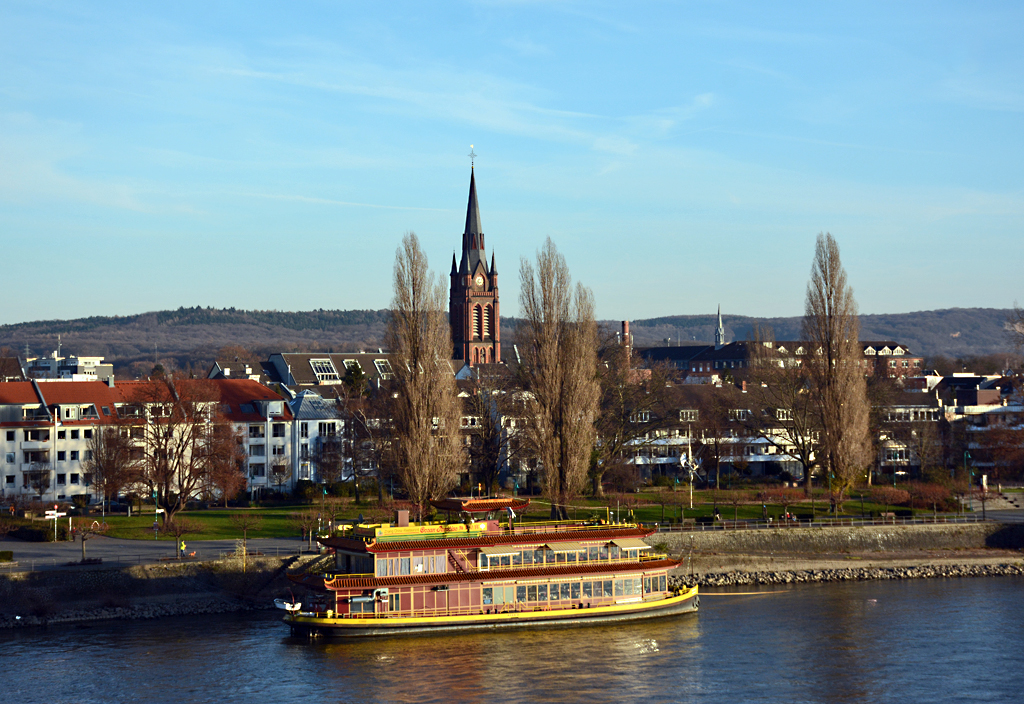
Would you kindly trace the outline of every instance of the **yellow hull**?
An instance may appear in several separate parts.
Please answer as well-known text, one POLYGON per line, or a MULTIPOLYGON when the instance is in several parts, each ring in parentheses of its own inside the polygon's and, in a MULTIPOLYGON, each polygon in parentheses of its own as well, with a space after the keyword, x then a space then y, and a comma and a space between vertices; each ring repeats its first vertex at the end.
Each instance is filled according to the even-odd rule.
POLYGON ((337 637, 359 637, 443 631, 457 631, 542 626, 571 626, 660 617, 697 611, 699 604, 698 588, 694 586, 676 595, 653 601, 637 601, 580 609, 562 609, 457 615, 423 616, 330 616, 301 612, 286 615, 283 620, 291 627, 293 635, 337 637))

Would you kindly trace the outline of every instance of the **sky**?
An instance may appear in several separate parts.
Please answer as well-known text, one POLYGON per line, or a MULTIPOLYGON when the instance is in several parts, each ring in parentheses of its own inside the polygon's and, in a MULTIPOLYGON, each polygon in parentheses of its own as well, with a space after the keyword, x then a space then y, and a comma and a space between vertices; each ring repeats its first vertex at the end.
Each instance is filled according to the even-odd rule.
POLYGON ((272 310, 379 309, 390 305, 394 254, 404 233, 416 232, 435 272, 446 275, 463 230, 473 144, 483 229, 497 260, 503 315, 518 313, 519 265, 551 237, 577 280, 593 289, 599 319, 636 319, 679 314, 801 315, 817 233, 833 233, 862 313, 893 313, 953 307, 1009 307, 1024 300, 1024 53, 1020 48, 1021 3, 869 2, 388 2, 4 2, 0 4, 0 231, 4 255, 0 324, 201 306, 272 310))

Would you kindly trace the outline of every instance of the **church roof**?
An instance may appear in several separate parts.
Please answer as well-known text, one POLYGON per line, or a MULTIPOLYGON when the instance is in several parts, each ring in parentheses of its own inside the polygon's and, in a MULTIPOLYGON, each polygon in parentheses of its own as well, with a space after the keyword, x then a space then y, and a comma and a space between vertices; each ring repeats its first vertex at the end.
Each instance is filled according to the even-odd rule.
POLYGON ((483 266, 484 273, 488 273, 480 214, 475 183, 475 170, 471 170, 471 178, 465 227, 463 239, 463 262, 466 266, 465 270, 460 264, 459 274, 475 274, 479 265, 483 266))

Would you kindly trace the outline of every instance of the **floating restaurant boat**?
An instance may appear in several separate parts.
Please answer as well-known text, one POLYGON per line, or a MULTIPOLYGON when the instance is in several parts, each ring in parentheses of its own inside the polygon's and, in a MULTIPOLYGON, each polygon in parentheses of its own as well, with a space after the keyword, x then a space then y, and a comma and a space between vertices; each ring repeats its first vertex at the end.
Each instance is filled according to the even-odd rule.
POLYGON ((289 610, 284 618, 294 635, 341 637, 544 626, 570 626, 651 618, 696 611, 699 605, 697 586, 673 590, 668 587, 668 572, 680 562, 655 553, 643 540, 655 532, 636 524, 599 521, 520 523, 514 518, 530 504, 525 498, 448 499, 432 503, 438 509, 462 520, 445 522, 410 523, 407 511, 398 511, 395 524, 359 524, 318 542, 335 553, 335 571, 322 575, 292 575, 290 580, 313 591, 298 610, 289 610))

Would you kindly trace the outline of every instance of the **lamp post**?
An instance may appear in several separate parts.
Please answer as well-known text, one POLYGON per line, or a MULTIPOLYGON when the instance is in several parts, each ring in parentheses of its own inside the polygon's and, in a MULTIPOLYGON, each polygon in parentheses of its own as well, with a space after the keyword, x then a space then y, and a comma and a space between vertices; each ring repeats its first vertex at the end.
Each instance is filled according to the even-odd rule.
POLYGON ((973 512, 973 501, 972 478, 972 474, 969 469, 968 460, 971 457, 968 451, 964 451, 964 468, 968 483, 967 487, 968 493, 970 510, 973 512))

